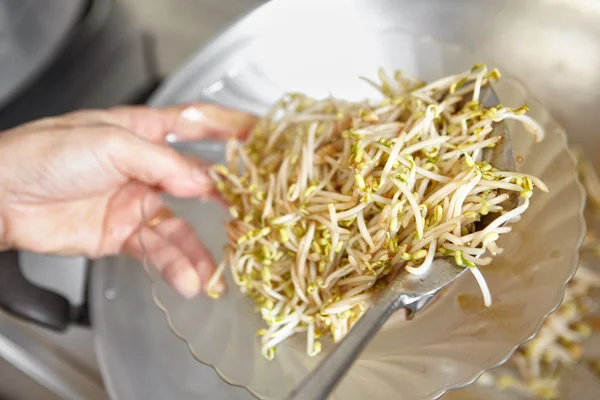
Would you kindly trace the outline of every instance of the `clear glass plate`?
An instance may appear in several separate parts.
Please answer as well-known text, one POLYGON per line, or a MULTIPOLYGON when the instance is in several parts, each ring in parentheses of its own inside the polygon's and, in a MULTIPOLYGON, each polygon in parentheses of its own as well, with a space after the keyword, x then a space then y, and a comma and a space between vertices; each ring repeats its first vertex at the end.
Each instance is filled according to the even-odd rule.
MULTIPOLYGON (((600 388, 600 380, 596 372, 587 364, 586 360, 597 360, 600 356, 600 334, 596 333, 584 342, 584 359, 572 368, 564 369, 560 371, 560 383, 558 389, 559 395, 556 400, 593 400, 597 399, 600 388)), ((444 400, 479 400, 483 399, 490 400, 538 400, 538 398, 533 398, 525 395, 515 390, 509 389, 500 391, 494 386, 489 384, 482 379, 469 387, 451 392, 444 396, 444 400)), ((505 369, 514 368, 507 364, 498 368, 498 373, 505 369)), ((594 298, 600 300, 599 295, 594 298)))
MULTIPOLYGON (((555 400, 596 400, 600 391, 600 378, 591 363, 600 360, 600 309, 597 309, 583 319, 593 327, 593 334, 582 342, 583 352, 581 360, 572 367, 562 368, 558 370, 559 375, 558 396, 555 400)), ((472 385, 466 388, 450 392, 443 399, 448 400, 530 400, 539 398, 529 396, 514 389, 499 390, 489 379, 482 378, 472 385)), ((596 273, 600 273, 600 258, 594 249, 589 246, 581 252, 581 265, 596 273)), ((587 225, 591 232, 597 232, 600 227, 600 219, 597 211, 594 206, 588 206, 586 212, 587 225)), ((517 373, 516 366, 510 359, 507 363, 489 372, 497 375, 517 373)), ((590 292, 590 299, 596 304, 600 304, 600 290, 596 288, 590 292)))
MULTIPOLYGON (((524 86, 505 72, 496 89, 502 103, 511 106, 530 105, 530 114, 544 126, 547 136, 542 143, 534 144, 532 136, 516 124, 508 122, 515 155, 523 158, 518 170, 540 177, 549 187, 551 193, 536 195, 523 219, 499 243, 506 251, 483 271, 495 301, 490 309, 485 308, 477 285, 469 274, 464 275, 408 323, 400 312, 390 320, 361 356, 333 395, 333 399, 430 399, 473 382, 484 371, 505 361, 518 345, 529 339, 536 333, 544 319, 561 301, 565 285, 575 271, 578 261, 578 248, 584 235, 585 225, 582 214, 584 194, 578 180, 575 161, 567 147, 566 135, 542 105, 528 94, 524 86)), ((284 92, 299 91, 319 97, 331 94, 348 99, 371 97, 376 94, 358 76, 374 77, 378 68, 395 69, 430 80, 469 68, 477 62, 503 69, 498 63, 469 53, 465 49, 401 31, 388 30, 371 35, 354 35, 351 31, 338 33, 345 39, 332 44, 306 32, 295 41, 282 43, 275 37, 264 37, 247 46, 218 74, 200 88, 196 99, 261 113, 284 92), (357 47, 366 50, 357 55, 357 47)), ((154 282, 154 301, 167 317, 169 329, 184 342, 197 360, 212 367, 228 383, 246 388, 258 398, 283 398, 292 387, 326 355, 326 351, 314 358, 306 356, 303 338, 297 337, 280 346, 273 362, 261 357, 256 331, 265 326, 251 301, 241 294, 227 273, 228 292, 218 300, 200 296, 190 301, 184 300, 159 279, 153 268, 147 268, 154 282)), ((216 204, 202 204, 198 201, 165 198, 165 202, 178 215, 191 223, 218 261, 226 239, 223 223, 228 217, 225 209, 216 204)), ((218 143, 177 144, 184 153, 202 156, 211 162, 222 162, 224 146, 218 143)))

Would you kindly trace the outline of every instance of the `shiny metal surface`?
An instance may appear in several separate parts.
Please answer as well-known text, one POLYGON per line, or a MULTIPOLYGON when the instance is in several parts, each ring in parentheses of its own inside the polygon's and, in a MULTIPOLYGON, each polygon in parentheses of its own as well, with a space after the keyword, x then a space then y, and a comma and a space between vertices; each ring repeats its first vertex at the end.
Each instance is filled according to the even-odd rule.
POLYGON ((50 1, 28 0, 0 0, 0 108, 5 104, 40 73, 60 50, 77 22, 88 0, 54 0, 50 1))
MULTIPOLYGON (((330 16, 337 15, 336 22, 351 19, 361 25, 376 26, 381 30, 402 29, 425 33, 441 41, 463 45, 477 53, 498 61, 501 68, 520 78, 534 94, 547 105, 575 143, 588 144, 590 135, 598 124, 600 117, 595 110, 600 101, 600 32, 600 2, 596 0, 546 0, 482 2, 475 0, 454 0, 450 2, 435 0, 417 2, 408 0, 353 0, 349 1, 337 0, 324 1, 312 0, 280 0, 268 4, 230 29, 193 58, 158 91, 152 101, 156 103, 188 102, 204 89, 203 85, 221 68, 226 57, 234 57, 236 48, 242 47, 258 35, 272 35, 272 44, 277 46, 277 29, 293 29, 308 30, 305 22, 310 18, 311 26, 332 24, 330 16), (198 79, 200 70, 204 79, 198 79)), ((355 78, 351 62, 354 56, 348 55, 349 72, 342 71, 340 79, 355 78)), ((297 42, 278 45, 297 46, 303 44, 300 34, 297 42)), ((320 82, 304 82, 309 90, 320 82)), ((585 149, 589 156, 594 156, 595 147, 585 149)), ((280 73, 292 76, 299 71, 288 70, 280 73)), ((349 34, 347 29, 340 32, 340 39, 349 34)), ((281 78, 274 70, 274 79, 281 78)))
MULTIPOLYGON (((50 64, 33 84, 2 108, 0 112, 0 129, 32 119, 72 110, 79 107, 109 107, 137 96, 155 76, 151 75, 144 52, 141 30, 117 0, 94 0, 83 19, 76 18, 77 36, 71 41, 67 34, 64 50, 50 64)), ((102 400, 107 399, 94 350, 94 333, 88 329, 73 327, 63 334, 57 334, 0 314, 0 398, 4 400, 39 399, 71 399, 102 400)), ((61 258, 21 252, 21 265, 25 275, 30 281, 63 294, 74 304, 80 305, 84 297, 86 260, 82 258, 61 258)), ((15 4, 35 4, 41 11, 63 3, 72 8, 79 3, 85 5, 87 1, 65 0, 13 0, 15 4)), ((50 13, 63 29, 69 25, 61 16, 50 13)), ((4 83, 3 64, 6 60, 0 57, 0 83, 4 83)), ((0 24, 0 32, 6 26, 0 24)))
MULTIPOLYGON (((445 42, 458 43, 500 62, 499 67, 522 79, 533 93, 546 104, 568 133, 571 142, 582 146, 588 157, 594 158, 599 143, 594 133, 600 122, 600 113, 595 112, 600 100, 600 11, 600 2, 593 0, 546 0, 487 2, 473 0, 437 1, 355 0, 351 1, 281 0, 267 4, 232 27, 189 61, 152 99, 153 104, 180 103, 199 99, 232 60, 258 35, 272 37, 271 46, 280 46, 283 57, 296 46, 302 46, 302 34, 295 42, 277 43, 277 31, 284 29, 310 34, 306 26, 326 25, 337 30, 340 42, 349 41, 367 46, 369 39, 351 35, 360 25, 375 26, 382 30, 402 29, 424 33, 445 42), (343 21, 352 21, 353 26, 347 26, 343 21)), ((104 260, 94 272, 93 291, 94 313, 98 335, 97 348, 111 392, 115 398, 159 398, 173 394, 168 385, 182 398, 193 398, 196 394, 185 390, 192 381, 206 381, 215 394, 209 398, 251 398, 239 389, 216 382, 213 371, 195 362, 181 344, 177 347, 175 337, 169 337, 169 332, 149 331, 141 319, 158 317, 161 312, 153 308, 148 282, 141 271, 132 270, 125 260, 104 260), (178 349, 167 358, 152 362, 147 355, 157 351, 156 343, 178 349), (124 269, 128 291, 124 293, 114 293, 116 272, 124 269), (173 367, 186 372, 175 375, 170 372, 173 367)), ((351 64, 357 60, 356 54, 348 54, 348 71, 340 71, 340 81, 352 81, 356 75, 351 64)), ((282 71, 273 68, 271 79, 284 79, 300 72, 291 68, 282 71)), ((261 111, 263 107, 247 100, 244 107, 251 111, 261 111)), ((303 90, 311 90, 321 82, 300 82, 303 90)))
POLYGON ((65 359, 57 350, 50 347, 44 338, 27 329, 25 325, 12 320, 7 316, 0 313, 0 359, 4 359, 14 367, 19 370, 38 384, 59 398, 67 400, 105 400, 107 396, 101 380, 95 377, 90 377, 85 368, 77 367, 65 359))

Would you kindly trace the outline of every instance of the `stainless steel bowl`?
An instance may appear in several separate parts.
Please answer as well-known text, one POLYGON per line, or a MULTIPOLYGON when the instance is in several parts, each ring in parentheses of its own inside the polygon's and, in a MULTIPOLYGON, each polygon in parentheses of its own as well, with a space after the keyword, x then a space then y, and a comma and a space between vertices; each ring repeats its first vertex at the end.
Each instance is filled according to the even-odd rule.
MULTIPOLYGON (((332 44, 349 39, 349 30, 339 28, 350 24, 358 33, 375 26, 380 31, 401 29, 420 33, 447 42, 458 44, 499 62, 505 70, 527 82, 530 92, 542 100, 566 129, 572 141, 584 146, 588 156, 593 156, 598 143, 593 135, 588 134, 600 123, 600 115, 594 111, 600 95, 596 88, 600 80, 600 10, 596 1, 527 1, 483 2, 467 0, 449 2, 377 1, 281 1, 267 4, 233 26, 192 59, 154 97, 153 104, 177 103, 198 99, 198 94, 207 91, 206 83, 218 81, 238 54, 259 34, 272 35, 275 42, 277 33, 300 28, 309 31, 320 24, 334 30, 329 39, 332 44)), ((92 291, 99 354, 111 393, 117 398, 196 398, 201 397, 230 399, 249 398, 247 393, 235 388, 230 388, 217 380, 212 370, 197 363, 177 337, 171 337, 164 323, 158 322, 163 316, 154 307, 152 295, 141 271, 133 269, 125 259, 100 261, 95 269, 92 291)), ((297 83, 300 89, 309 91, 324 87, 323 82, 307 81, 297 83)), ((273 69, 268 71, 273 79, 283 79, 293 71, 273 69)), ((343 74, 353 77, 351 60, 343 74)), ((246 108, 252 109, 253 99, 247 99, 246 108)), ((339 96, 351 95, 351 87, 347 93, 336 91, 339 96)), ((270 87, 266 86, 264 96, 271 96, 270 87)), ((298 41, 282 45, 299 46, 302 42, 298 41)))

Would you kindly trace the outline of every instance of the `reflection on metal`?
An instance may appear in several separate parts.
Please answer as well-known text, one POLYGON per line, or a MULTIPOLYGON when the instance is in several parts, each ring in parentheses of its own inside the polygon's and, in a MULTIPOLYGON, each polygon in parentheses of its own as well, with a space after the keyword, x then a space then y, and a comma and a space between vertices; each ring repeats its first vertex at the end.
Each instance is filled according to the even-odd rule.
MULTIPOLYGON (((349 50, 357 49, 353 42, 344 40, 350 37, 365 45, 364 36, 356 34, 374 26, 380 33, 396 29, 418 32, 449 43, 456 43, 499 63, 501 68, 525 81, 533 93, 546 104, 568 133, 572 142, 583 146, 589 158, 594 158, 598 143, 595 132, 600 124, 600 114, 596 109, 600 99, 600 6, 593 0, 516 0, 494 1, 464 0, 420 2, 404 0, 274 0, 233 26, 195 56, 158 91, 151 104, 162 105, 206 99, 203 93, 216 89, 223 72, 245 56, 258 38, 278 49, 275 56, 264 61, 270 65, 268 78, 272 80, 298 80, 309 75, 300 64, 284 69, 286 52, 301 51, 308 53, 307 38, 322 34, 322 40, 310 43, 322 58, 322 66, 327 68, 327 46, 348 46, 349 50)), ((190 361, 191 357, 162 335, 166 329, 161 315, 153 307, 147 282, 139 271, 114 261, 97 263, 105 269, 95 269, 93 306, 98 336, 98 352, 112 393, 147 395, 159 393, 181 394, 178 398, 199 398, 181 388, 186 384, 204 382, 215 377, 211 370, 198 367, 190 361), (113 287, 116 270, 119 274, 119 285, 127 289, 111 302, 104 298, 106 286, 113 287), (152 366, 143 362, 151 351, 164 356, 163 364, 170 367, 152 366), (175 349, 167 354, 161 352, 166 345, 175 349), (145 377, 150 373, 158 378, 150 382, 145 377), (162 372, 174 375, 168 379, 161 377, 162 372)), ((354 83, 357 66, 364 60, 359 56, 349 57, 348 69, 340 72, 343 83, 349 75, 354 83)), ((255 57, 270 54, 260 43, 253 48, 255 57)), ((306 80, 299 83, 310 88, 322 87, 318 81, 306 80)), ((252 98, 247 98, 246 109, 260 111, 264 107, 251 103, 252 98)), ((260 87, 264 96, 278 96, 268 87, 260 87)), ((219 389, 227 390, 233 399, 237 389, 224 388, 219 389)), ((397 49, 402 54, 410 54, 411 49, 397 49)), ((373 55, 377 48, 369 48, 363 49, 373 55)), ((378 41, 368 41, 375 47, 378 41)))
POLYGON ((103 385, 100 380, 92 378, 65 360, 31 332, 5 315, 0 314, 0 356, 22 372, 53 393, 66 400, 101 400, 109 398, 103 389, 103 385))

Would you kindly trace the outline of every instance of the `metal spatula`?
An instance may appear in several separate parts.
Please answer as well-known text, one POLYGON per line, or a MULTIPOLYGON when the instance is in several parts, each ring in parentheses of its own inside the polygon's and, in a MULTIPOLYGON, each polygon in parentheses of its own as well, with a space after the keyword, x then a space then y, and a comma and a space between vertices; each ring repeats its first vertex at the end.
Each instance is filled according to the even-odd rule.
MULTIPOLYGON (((288 396, 286 400, 318 400, 327 398, 350 368, 366 346, 393 313, 402 308, 407 309, 407 318, 410 319, 421 309, 443 288, 452 282, 467 270, 446 258, 439 258, 434 261, 428 273, 422 277, 406 273, 399 274, 387 290, 383 291, 378 298, 345 337, 325 359, 307 376, 296 387, 288 396)), ((508 131, 504 122, 494 124, 493 135, 503 138, 494 148, 484 150, 483 158, 497 168, 507 171, 515 171, 516 167, 508 131)), ((482 104, 488 108, 498 105, 500 101, 491 87, 484 87, 482 91, 482 104)), ((503 205, 505 209, 512 209, 518 205, 518 196, 511 196, 503 205)), ((477 225, 481 229, 488 225, 494 218, 483 218, 477 225)))

